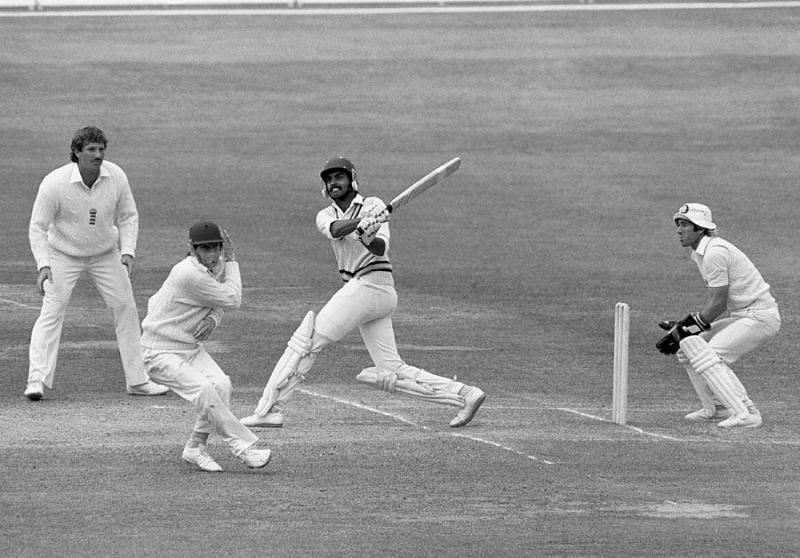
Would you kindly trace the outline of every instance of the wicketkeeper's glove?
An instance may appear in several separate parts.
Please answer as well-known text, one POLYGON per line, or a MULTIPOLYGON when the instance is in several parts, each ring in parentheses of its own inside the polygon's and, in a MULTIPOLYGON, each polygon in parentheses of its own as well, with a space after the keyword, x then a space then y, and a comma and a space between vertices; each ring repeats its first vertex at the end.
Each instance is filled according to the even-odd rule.
POLYGON ((689 335, 687 331, 682 327, 678 325, 674 325, 665 336, 658 340, 655 347, 662 353, 666 355, 674 354, 679 350, 680 346, 679 344, 681 339, 689 335))
POLYGON ((681 339, 691 335, 695 335, 710 329, 710 324, 701 318, 699 313, 691 313, 680 320, 675 321, 671 320, 665 320, 658 323, 659 327, 668 331, 667 335, 658 340, 655 347, 664 354, 675 354, 678 350, 681 339))
POLYGON ((699 312, 695 312, 687 315, 676 323, 688 329, 693 334, 699 333, 710 329, 711 325, 702 318, 699 312))

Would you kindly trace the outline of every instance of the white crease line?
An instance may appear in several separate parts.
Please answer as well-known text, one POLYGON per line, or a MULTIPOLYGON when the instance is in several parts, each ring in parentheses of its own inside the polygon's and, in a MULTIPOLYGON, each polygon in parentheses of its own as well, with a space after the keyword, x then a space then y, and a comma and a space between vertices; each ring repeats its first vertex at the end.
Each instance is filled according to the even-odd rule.
MULTIPOLYGON (((376 408, 349 400, 336 397, 300 388, 299 392, 309 395, 330 400, 388 417, 408 425, 416 427, 426 431, 431 431, 431 428, 414 422, 394 413, 390 413, 376 408)), ((465 438, 510 452, 534 461, 550 465, 554 464, 553 462, 541 459, 517 450, 489 440, 459 433, 453 432, 446 432, 449 436, 465 438)))
POLYGON ((16 306, 29 309, 37 310, 40 308, 37 306, 33 306, 21 303, 5 298, 0 297, 0 302, 1 302, 15 306, 16 306))
POLYGON ((709 438, 684 439, 653 433, 628 425, 617 425, 611 420, 579 411, 574 409, 559 407, 554 409, 578 415, 598 421, 611 423, 644 435, 671 441, 686 443, 711 443, 734 444, 740 443, 795 447, 800 445, 800 440, 763 440, 753 439, 741 440, 737 439, 709 438))
MULTIPOLYGON (((677 442, 688 442, 689 440, 682 439, 664 435, 648 432, 636 427, 628 425, 617 425, 644 435, 677 442)), ((557 410, 567 412, 602 422, 606 422, 614 424, 611 420, 586 413, 573 409, 558 407, 557 410)))
POLYGON ((304 389, 299 389, 300 392, 309 395, 325 399, 333 400, 333 401, 344 404, 385 416, 406 424, 420 428, 424 430, 431 430, 430 428, 416 423, 393 413, 382 411, 376 408, 372 407, 352 401, 304 389))
POLYGON ((453 432, 454 433, 447 433, 454 436, 468 439, 505 450, 532 460, 535 461, 550 465, 554 465, 554 462, 542 459, 536 457, 517 450, 489 440, 459 433, 453 432))

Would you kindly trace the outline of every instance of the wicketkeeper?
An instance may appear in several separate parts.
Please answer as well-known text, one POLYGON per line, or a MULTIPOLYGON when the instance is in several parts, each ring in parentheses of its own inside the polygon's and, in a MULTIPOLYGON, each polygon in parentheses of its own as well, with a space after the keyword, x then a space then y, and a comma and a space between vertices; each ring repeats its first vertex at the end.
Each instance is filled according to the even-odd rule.
POLYGON ((359 192, 355 166, 348 159, 337 157, 327 161, 320 174, 323 184, 322 193, 331 200, 330 205, 318 213, 315 223, 323 236, 330 240, 344 284, 316 315, 309 311, 291 338, 285 351, 274 368, 253 414, 241 420, 246 425, 256 427, 281 427, 284 422, 283 412, 287 403, 312 366, 317 354, 326 346, 342 339, 357 327, 375 366, 361 371, 355 378, 389 392, 398 392, 427 401, 457 407, 459 411, 450 423, 450 427, 460 427, 470 422, 486 397, 481 389, 406 364, 398 354, 391 318, 397 306, 391 263, 388 257, 390 235, 386 205, 379 198, 362 196, 359 192))
POLYGON ((663 354, 677 354, 678 362, 684 366, 702 404, 702 408, 686 415, 686 419, 692 421, 723 420, 717 425, 722 428, 739 427, 757 428, 762 425, 762 417, 730 365, 777 334, 781 325, 778 307, 769 285, 747 256, 732 244, 717 236, 710 209, 700 203, 686 203, 673 216, 681 246, 692 248, 691 256, 708 288, 707 302, 699 311, 690 313, 680 320, 663 322, 658 325, 669 332, 655 345, 663 354))

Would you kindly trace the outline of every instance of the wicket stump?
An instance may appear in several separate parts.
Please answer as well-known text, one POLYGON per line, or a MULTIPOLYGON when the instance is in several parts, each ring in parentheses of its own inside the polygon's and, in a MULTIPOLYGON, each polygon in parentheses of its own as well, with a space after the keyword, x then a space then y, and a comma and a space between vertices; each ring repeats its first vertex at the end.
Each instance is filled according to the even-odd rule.
POLYGON ((628 377, 629 347, 630 319, 630 308, 628 303, 618 302, 615 307, 614 346, 612 415, 613 423, 621 425, 625 425, 627 421, 627 399, 628 377))

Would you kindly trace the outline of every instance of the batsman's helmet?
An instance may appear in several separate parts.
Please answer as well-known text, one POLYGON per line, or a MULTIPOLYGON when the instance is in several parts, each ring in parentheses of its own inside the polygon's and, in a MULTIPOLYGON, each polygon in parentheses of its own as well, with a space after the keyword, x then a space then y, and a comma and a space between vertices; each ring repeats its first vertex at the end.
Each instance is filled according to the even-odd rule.
POLYGON ((677 222, 679 218, 690 222, 699 227, 709 230, 715 230, 717 226, 713 223, 711 210, 708 206, 698 203, 687 203, 682 205, 674 215, 673 220, 677 222))
POLYGON ((190 227, 189 234, 189 240, 191 245, 215 244, 224 242, 219 226, 212 222, 205 221, 201 222, 197 222, 190 227))
POLYGON ((320 174, 323 184, 323 194, 327 194, 325 187, 326 178, 329 173, 336 170, 341 170, 347 172, 350 177, 353 190, 358 191, 357 176, 356 168, 350 160, 343 157, 339 156, 330 159, 326 162, 320 174))

